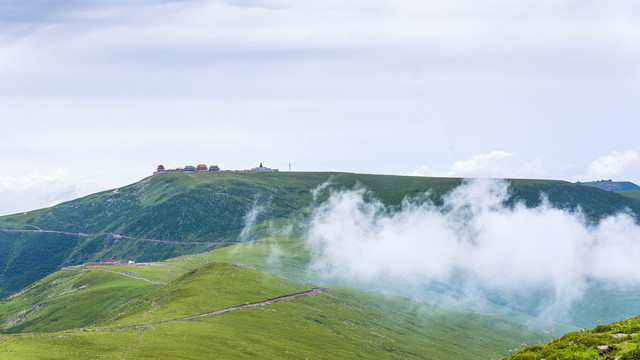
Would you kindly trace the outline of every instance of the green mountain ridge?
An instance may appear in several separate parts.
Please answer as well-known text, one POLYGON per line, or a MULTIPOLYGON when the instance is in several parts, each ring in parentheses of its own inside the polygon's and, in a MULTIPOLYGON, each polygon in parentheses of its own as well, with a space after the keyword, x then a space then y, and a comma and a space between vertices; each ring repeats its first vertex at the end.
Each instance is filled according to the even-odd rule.
MULTIPOLYGON (((309 266, 312 256, 304 238, 305 222, 314 206, 328 199, 327 192, 314 199, 313 190, 329 181, 333 190, 363 188, 391 209, 399 208, 404 199, 429 197, 437 206, 443 204, 443 196, 462 183, 462 179, 331 173, 211 174, 161 174, 122 188, 102 192, 49 208, 0 218, 0 290, 0 333, 13 334, 0 337, 0 351, 9 358, 167 358, 245 358, 259 356, 263 358, 385 358, 406 357, 448 359, 501 357, 522 343, 532 344, 551 339, 542 329, 557 336, 577 328, 578 321, 605 314, 610 318, 635 309, 640 291, 591 288, 583 299, 592 305, 577 305, 565 320, 575 325, 551 323, 531 315, 524 304, 510 306, 498 293, 471 307, 459 306, 457 311, 428 304, 453 300, 457 293, 454 284, 434 284, 420 288, 404 288, 405 284, 359 284, 313 272, 309 266), (73 266, 87 262, 112 258, 154 263, 122 266, 73 266), (311 296, 289 297, 322 286, 331 288, 311 296), (400 294, 411 299, 379 293, 400 294), (288 300, 262 303, 283 297, 288 300)), ((531 207, 541 204, 543 194, 554 207, 581 211, 591 222, 621 211, 640 213, 640 201, 613 193, 559 181, 531 180, 510 180, 510 204, 521 202, 531 207)))
MULTIPOLYGON (((155 261, 185 254, 202 252, 225 246, 225 242, 246 241, 252 238, 241 238, 242 230, 260 222, 272 219, 287 219, 303 217, 314 203, 311 191, 329 180, 335 188, 350 189, 359 184, 370 190, 372 194, 386 205, 398 207, 405 197, 417 196, 429 191, 434 202, 441 203, 443 195, 461 183, 463 179, 332 173, 264 173, 246 174, 224 173, 202 173, 188 174, 174 173, 154 176, 122 188, 102 192, 45 209, 0 217, 0 229, 32 230, 29 232, 14 232, 0 231, 0 296, 8 295, 65 266, 112 258, 128 259, 138 261, 155 261), (34 232, 39 229, 67 233, 34 232), (132 238, 161 240, 166 242, 136 240, 132 238), (112 234, 127 236, 131 238, 119 237, 112 234)), ((545 194, 554 206, 573 209, 579 206, 588 218, 595 219, 628 209, 640 215, 640 200, 559 181, 531 180, 510 180, 513 201, 522 201, 529 206, 539 205, 541 192, 545 194)))
POLYGON ((620 181, 604 180, 599 181, 585 182, 578 182, 575 184, 594 187, 599 188, 603 190, 615 192, 620 192, 635 191, 640 190, 640 186, 639 186, 634 183, 627 181, 620 181))

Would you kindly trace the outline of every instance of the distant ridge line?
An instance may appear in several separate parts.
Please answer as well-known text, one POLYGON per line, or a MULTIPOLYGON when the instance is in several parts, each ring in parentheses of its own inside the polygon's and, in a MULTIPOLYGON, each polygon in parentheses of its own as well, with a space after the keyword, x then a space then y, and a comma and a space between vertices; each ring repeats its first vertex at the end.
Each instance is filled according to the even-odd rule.
POLYGON ((177 244, 205 244, 209 245, 226 244, 237 244, 242 242, 234 241, 211 241, 207 242, 185 241, 180 241, 156 239, 151 239, 111 233, 112 232, 104 233, 86 233, 78 232, 78 233, 55 230, 35 229, 7 229, 1 228, 0 232, 34 233, 47 233, 62 234, 74 236, 92 237, 105 236, 109 236, 118 239, 126 239, 142 241, 177 244))

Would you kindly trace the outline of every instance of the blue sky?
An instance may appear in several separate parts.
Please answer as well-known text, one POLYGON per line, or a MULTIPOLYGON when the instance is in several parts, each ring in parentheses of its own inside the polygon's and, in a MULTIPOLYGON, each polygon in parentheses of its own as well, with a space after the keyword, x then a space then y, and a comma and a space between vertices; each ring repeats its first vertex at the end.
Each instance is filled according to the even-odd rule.
POLYGON ((0 214, 34 209, 101 190, 125 185, 149 175, 159 162, 171 167, 203 163, 234 169, 264 165, 281 169, 338 171, 435 176, 554 178, 574 181, 610 178, 640 182, 640 100, 640 5, 635 1, 432 0, 324 1, 251 0, 235 1, 0 1, 0 214))

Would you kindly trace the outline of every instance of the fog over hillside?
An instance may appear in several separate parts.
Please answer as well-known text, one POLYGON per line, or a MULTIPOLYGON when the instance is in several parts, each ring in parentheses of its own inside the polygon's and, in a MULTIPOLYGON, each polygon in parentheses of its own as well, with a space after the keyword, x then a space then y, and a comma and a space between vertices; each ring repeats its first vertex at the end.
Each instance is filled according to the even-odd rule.
POLYGON ((526 294, 538 289, 547 296, 540 305, 539 314, 551 316, 566 309, 591 285, 598 284, 610 287, 640 286, 640 229, 633 214, 623 212, 604 218, 597 223, 589 223, 579 209, 557 209, 545 201, 535 208, 528 208, 521 204, 506 206, 509 195, 508 182, 500 180, 468 180, 444 197, 444 206, 436 207, 431 201, 412 201, 406 198, 400 209, 390 209, 377 200, 364 188, 346 191, 331 191, 331 185, 324 185, 322 189, 330 192, 329 199, 314 209, 307 239, 315 254, 313 269, 331 275, 368 283, 383 282, 425 285, 435 281, 460 283, 466 296, 472 296, 480 290, 526 294))

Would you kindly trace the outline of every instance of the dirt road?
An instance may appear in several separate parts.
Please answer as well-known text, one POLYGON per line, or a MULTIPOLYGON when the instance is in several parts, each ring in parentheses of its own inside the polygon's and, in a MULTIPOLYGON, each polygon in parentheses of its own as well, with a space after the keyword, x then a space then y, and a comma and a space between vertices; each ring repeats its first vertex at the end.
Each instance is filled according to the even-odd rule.
POLYGON ((263 306, 282 301, 289 301, 303 297, 316 295, 327 289, 319 288, 314 288, 314 289, 304 292, 292 294, 263 301, 254 303, 250 303, 227 308, 214 311, 186 317, 151 323, 135 325, 131 325, 117 328, 107 328, 91 330, 85 330, 88 331, 95 331, 99 332, 104 331, 114 331, 134 328, 138 328, 163 324, 181 321, 185 321, 207 316, 218 315, 233 311, 251 307, 263 306))
MULTIPOLYGON (((186 321, 196 319, 201 317, 219 315, 233 311, 251 307, 263 306, 283 301, 291 301, 302 297, 318 295, 323 291, 329 290, 326 288, 314 288, 311 290, 307 291, 283 296, 258 302, 239 305, 227 308, 209 312, 186 317, 150 323, 124 326, 115 328, 85 329, 81 331, 62 331, 54 334, 65 334, 83 332, 98 332, 115 331, 153 326, 181 321, 186 321)), ((52 334, 53 333, 30 333, 26 334, 18 334, 0 335, 0 338, 13 337, 32 336, 52 334)))
POLYGON ((158 239, 144 238, 112 233, 111 232, 105 233, 93 233, 71 232, 55 230, 35 229, 0 229, 0 232, 19 233, 46 233, 61 234, 73 236, 91 237, 104 236, 109 236, 115 239, 124 239, 140 241, 155 242, 160 243, 183 244, 221 245, 236 244, 240 242, 228 241, 197 242, 195 241, 179 241, 158 239))

